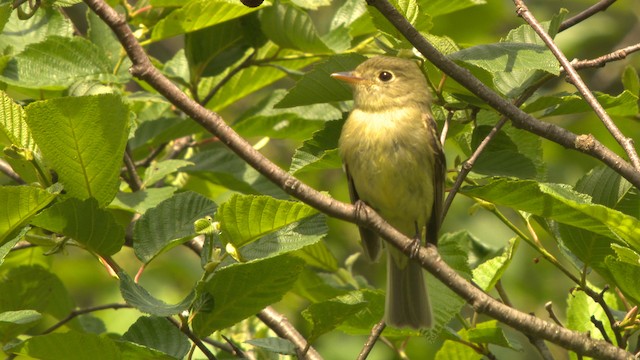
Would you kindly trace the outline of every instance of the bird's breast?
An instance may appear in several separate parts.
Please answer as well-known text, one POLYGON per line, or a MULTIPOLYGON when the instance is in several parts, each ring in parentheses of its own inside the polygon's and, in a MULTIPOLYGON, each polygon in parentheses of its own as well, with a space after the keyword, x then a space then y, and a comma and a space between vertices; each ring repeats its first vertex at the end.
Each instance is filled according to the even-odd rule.
POLYGON ((384 112, 369 113, 358 109, 354 110, 344 125, 339 145, 341 155, 349 170, 359 197, 380 212, 388 221, 393 222, 392 218, 410 218, 423 224, 429 216, 433 195, 433 172, 434 156, 430 148, 433 132, 428 128, 422 110, 411 108, 398 108, 384 112))

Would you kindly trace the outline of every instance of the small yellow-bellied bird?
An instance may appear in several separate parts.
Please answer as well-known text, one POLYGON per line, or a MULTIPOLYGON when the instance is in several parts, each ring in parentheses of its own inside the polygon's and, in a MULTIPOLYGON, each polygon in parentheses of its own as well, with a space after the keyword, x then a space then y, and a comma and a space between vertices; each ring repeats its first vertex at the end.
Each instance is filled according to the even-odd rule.
MULTIPOLYGON (((445 161, 435 122, 430 109, 431 98, 426 80, 417 63, 411 60, 384 56, 379 56, 367 60, 351 72, 333 73, 331 77, 350 83, 354 92, 354 108, 345 123, 339 141, 339 149, 347 175, 352 203, 361 200, 374 209, 391 225, 409 237, 421 241, 423 234, 428 242, 436 244, 439 229, 444 189, 445 161)), ((432 327, 433 320, 422 269, 418 263, 411 261, 397 249, 388 246, 387 287, 385 313, 385 322, 393 327, 423 329, 432 327)), ((360 228, 364 252, 370 259, 375 260, 380 256, 381 241, 376 233, 366 228, 360 228)))

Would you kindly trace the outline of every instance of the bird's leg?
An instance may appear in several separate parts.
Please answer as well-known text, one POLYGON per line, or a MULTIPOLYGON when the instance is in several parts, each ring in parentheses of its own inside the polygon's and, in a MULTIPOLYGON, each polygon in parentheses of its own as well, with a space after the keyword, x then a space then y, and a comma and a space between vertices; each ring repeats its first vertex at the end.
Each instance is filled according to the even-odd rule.
POLYGON ((405 248, 406 251, 406 249, 410 249, 410 253, 409 258, 413 259, 417 258, 421 244, 420 228, 419 227, 416 220, 415 224, 415 228, 416 232, 412 240, 405 248))

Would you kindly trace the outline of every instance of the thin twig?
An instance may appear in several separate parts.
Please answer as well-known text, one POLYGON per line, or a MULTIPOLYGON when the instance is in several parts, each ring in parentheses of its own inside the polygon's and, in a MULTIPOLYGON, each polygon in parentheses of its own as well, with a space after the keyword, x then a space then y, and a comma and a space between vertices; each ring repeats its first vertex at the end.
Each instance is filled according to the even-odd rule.
POLYGON ((318 360, 322 359, 319 353, 312 347, 311 348, 306 340, 291 324, 286 318, 270 306, 269 306, 261 310, 256 316, 280 337, 291 341, 296 347, 299 359, 318 360))
POLYGON ((175 326, 191 340, 209 360, 217 360, 217 358, 202 341, 202 340, 195 335, 189 328, 188 326, 185 326, 174 319, 170 317, 165 317, 169 322, 175 326))
POLYGON ((370 336, 369 336, 357 358, 357 360, 363 360, 367 358, 386 326, 384 320, 379 321, 372 329, 370 336))
POLYGON ((501 117, 500 119, 478 146, 467 160, 462 163, 460 171, 453 186, 452 187, 449 192, 443 206, 443 218, 445 217, 454 199, 467 176, 471 171, 477 160, 493 138, 497 135, 501 128, 507 123, 507 117, 501 117))
MULTIPOLYGON (((626 348, 626 343, 622 336, 620 329, 616 325, 616 321, 610 307, 609 307, 604 298, 604 293, 609 290, 609 286, 607 284, 600 293, 596 293, 590 289, 584 292, 592 298, 592 299, 598 303, 603 310, 608 320, 616 338, 617 345, 622 348, 626 348)), ((584 285, 582 288, 584 289, 584 285)))
POLYGON ((13 169, 4 159, 0 159, 0 172, 3 173, 12 180, 17 183, 21 185, 27 184, 26 183, 13 169))
POLYGON ((560 32, 565 30, 581 22, 599 12, 604 11, 617 0, 602 0, 597 3, 574 16, 564 21, 559 27, 558 31, 560 32))
POLYGON ((603 67, 606 63, 621 60, 626 58, 630 54, 634 52, 640 51, 640 43, 639 43, 614 51, 610 53, 593 59, 585 60, 573 60, 571 63, 574 69, 578 69, 599 67, 603 67))
POLYGON ((204 106, 211 100, 222 87, 224 85, 234 76, 242 70, 250 66, 252 61, 256 54, 255 49, 250 55, 237 66, 228 72, 210 91, 204 98, 200 103, 204 106))
POLYGON ((116 310, 124 308, 132 308, 132 306, 128 304, 122 303, 114 303, 112 304, 108 304, 74 310, 70 312, 67 316, 56 323, 47 329, 42 332, 41 335, 50 333, 59 328, 76 317, 80 315, 102 310, 111 309, 116 310))
POLYGON ((128 174, 128 179, 127 183, 128 183, 132 191, 139 191, 142 187, 142 181, 137 173, 135 165, 133 159, 131 155, 131 151, 128 145, 127 146, 124 155, 124 161, 128 174))
MULTIPOLYGON (((146 82, 187 115, 214 135, 251 166, 289 194, 311 206, 335 218, 349 221, 376 231, 392 246, 410 255, 412 240, 393 228, 369 207, 356 212, 353 205, 340 202, 314 190, 271 162, 229 127, 219 115, 204 108, 191 99, 154 67, 124 18, 102 0, 84 0, 87 5, 109 26, 122 44, 133 64, 130 70, 133 75, 146 82)), ((614 359, 631 358, 632 355, 603 341, 588 338, 582 334, 562 328, 506 306, 475 287, 442 260, 434 246, 420 247, 417 256, 413 260, 418 262, 449 288, 466 300, 478 312, 487 314, 499 321, 526 333, 551 341, 567 349, 602 359, 614 359)), ((490 90, 468 72, 454 64, 427 42, 415 28, 386 0, 375 0, 374 6, 424 54, 426 45, 440 60, 445 59, 458 69, 448 74, 461 84, 470 85, 466 78, 470 76, 474 93, 481 93, 479 97, 509 116, 521 120, 522 127, 533 132, 539 132, 574 150, 577 136, 561 128, 540 122, 513 106, 490 90)), ((620 158, 601 144, 594 142, 591 147, 579 149, 601 160, 635 184, 640 184, 640 175, 620 158)))
POLYGON ((523 0, 513 0, 518 15, 523 18, 540 37, 559 62, 566 73, 570 81, 577 89, 585 100, 594 111, 614 138, 624 150, 636 171, 640 171, 640 159, 634 147, 633 139, 625 136, 618 128, 573 67, 569 61, 555 43, 549 34, 543 28, 528 9, 523 0))
POLYGON ((545 308, 550 317, 554 322, 560 326, 564 327, 564 326, 555 313, 553 309, 553 304, 551 301, 547 301, 549 302, 545 303, 545 308))
POLYGON ((596 318, 595 317, 594 315, 591 315, 590 320, 594 326, 598 329, 603 337, 604 340, 611 344, 612 344, 612 342, 607 333, 602 322, 596 318))
POLYGON ((502 284, 501 280, 497 280, 495 287, 500 297, 504 304, 510 307, 514 307, 513 306, 502 284))
POLYGON ((137 167, 148 167, 154 159, 155 160, 165 149, 165 145, 166 147, 167 143, 163 143, 158 146, 148 155, 143 159, 138 161, 134 162, 134 166, 137 167))

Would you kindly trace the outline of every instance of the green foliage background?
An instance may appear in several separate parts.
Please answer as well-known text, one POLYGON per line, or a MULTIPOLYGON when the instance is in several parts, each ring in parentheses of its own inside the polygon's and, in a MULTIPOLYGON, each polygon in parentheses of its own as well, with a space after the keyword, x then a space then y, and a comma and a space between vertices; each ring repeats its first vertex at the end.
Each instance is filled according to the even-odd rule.
MULTIPOLYGON (((354 359, 373 325, 383 316, 384 266, 359 259, 356 226, 330 218, 288 196, 150 88, 127 72, 131 63, 109 28, 81 2, 45 2, 29 17, 27 3, 13 11, 10 3, 0 3, 0 81, 2 85, 0 119, 2 158, 24 182, 0 174, 0 338, 5 353, 20 358, 176 359, 186 357, 192 343, 164 318, 181 314, 197 336, 222 341, 221 334, 263 359, 292 354, 292 344, 279 340, 253 315, 269 304, 288 317, 326 359, 354 359), (131 307, 91 311, 50 330, 74 310, 125 302, 131 307), (199 255, 183 244, 198 235, 206 239, 199 255), (127 171, 122 160, 125 150, 138 165, 135 177, 127 171), (117 264, 118 278, 109 274, 104 263, 117 264)), ((411 47, 382 15, 359 0, 297 0, 268 2, 252 9, 235 0, 151 0, 134 3, 108 1, 123 14, 161 72, 181 87, 185 93, 215 112, 271 160, 315 188, 339 200, 349 201, 336 147, 342 122, 351 105, 349 89, 328 77, 332 72, 352 69, 370 54, 410 54, 411 47)), ((447 263, 493 295, 498 278, 515 308, 548 319, 544 304, 549 300, 565 326, 603 338, 588 318, 593 314, 608 324, 602 310, 581 292, 569 292, 576 285, 618 288, 632 306, 639 303, 640 199, 637 189, 595 160, 507 125, 482 155, 446 217, 439 249, 447 263), (577 285, 562 273, 560 267, 585 281, 577 285), (559 268, 544 259, 541 250, 558 259, 559 268)), ((437 1, 399 0, 393 3, 437 48, 503 96, 514 99, 538 80, 547 81, 522 108, 536 117, 579 133, 590 134, 621 155, 622 151, 571 86, 564 82, 555 59, 506 1, 458 0, 437 1)), ((433 277, 428 282, 437 321, 435 328, 423 334, 387 328, 384 334, 397 349, 378 343, 370 358, 480 359, 461 339, 504 358, 537 358, 526 337, 486 317, 474 318, 471 308, 433 277)), ((500 116, 429 63, 422 66, 437 94, 433 110, 441 129, 450 109, 454 110, 445 144, 451 186, 462 161, 469 156, 500 116)), ((556 40, 568 58, 591 59, 639 41, 638 0, 623 0, 582 23, 558 34, 556 40)), ((639 142, 637 58, 631 54, 627 59, 579 72, 624 133, 639 142)), ((553 35, 562 21, 592 4, 584 0, 564 1, 537 1, 529 7, 553 35)), ((604 296, 619 321, 626 310, 613 289, 604 296)), ((552 345, 558 359, 577 356, 552 345)), ((221 359, 231 356, 215 349, 221 359)))

